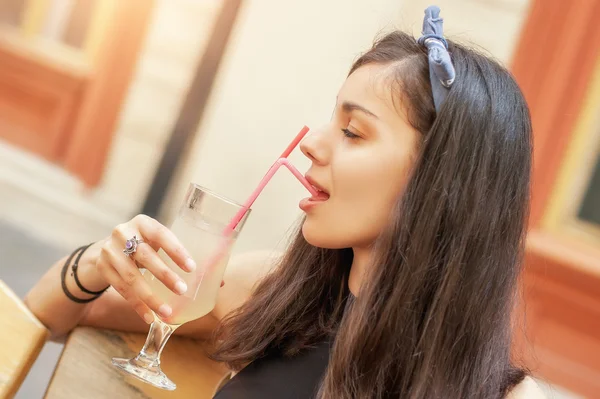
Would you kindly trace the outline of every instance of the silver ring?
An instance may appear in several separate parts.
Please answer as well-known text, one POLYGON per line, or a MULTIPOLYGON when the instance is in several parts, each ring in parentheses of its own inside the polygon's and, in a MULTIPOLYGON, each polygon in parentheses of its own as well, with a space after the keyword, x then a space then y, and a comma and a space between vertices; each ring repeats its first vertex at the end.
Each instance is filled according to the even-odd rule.
POLYGON ((138 239, 136 234, 132 238, 127 240, 125 244, 125 249, 124 247, 123 251, 127 256, 131 256, 132 255, 137 251, 137 247, 139 244, 145 242, 141 239, 138 239))

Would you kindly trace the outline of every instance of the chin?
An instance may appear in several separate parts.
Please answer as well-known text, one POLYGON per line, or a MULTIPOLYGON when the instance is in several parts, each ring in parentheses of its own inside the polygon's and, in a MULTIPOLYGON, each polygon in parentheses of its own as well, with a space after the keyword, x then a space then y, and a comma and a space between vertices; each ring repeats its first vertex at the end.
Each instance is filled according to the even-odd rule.
POLYGON ((331 234, 331 229, 320 227, 306 219, 302 226, 302 233, 305 239, 310 245, 321 248, 328 249, 340 249, 349 247, 345 241, 340 239, 333 234, 331 234))

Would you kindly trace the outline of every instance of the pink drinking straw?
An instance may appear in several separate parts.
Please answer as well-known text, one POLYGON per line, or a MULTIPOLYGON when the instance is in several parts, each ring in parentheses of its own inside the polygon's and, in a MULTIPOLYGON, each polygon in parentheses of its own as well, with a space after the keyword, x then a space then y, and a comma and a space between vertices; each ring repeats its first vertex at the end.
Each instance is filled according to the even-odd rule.
MULTIPOLYGON (((222 232, 223 238, 221 244, 210 259, 205 264, 204 271, 209 270, 216 265, 230 245, 230 239, 235 229, 246 213, 251 207, 257 198, 274 175, 281 166, 288 168, 291 172, 313 196, 319 195, 317 191, 295 167, 291 164, 287 158, 290 154, 309 131, 308 127, 304 126, 294 139, 269 169, 250 196, 246 200, 242 207, 234 216, 222 232)), ((196 274, 196 280, 193 285, 197 290, 206 272, 196 274)), ((171 318, 177 314, 178 306, 173 306, 173 313, 171 318)), ((183 301, 174 301, 179 303, 183 304, 183 301)))
POLYGON ((230 236, 246 213, 251 207, 257 198, 274 175, 281 166, 287 167, 291 172, 304 186, 313 196, 319 195, 317 191, 295 167, 291 164, 287 158, 289 155, 302 139, 308 132, 309 128, 304 126, 298 134, 282 154, 271 167, 241 208, 231 220, 222 233, 226 237, 230 236))
POLYGON ((279 158, 287 158, 289 155, 295 148, 308 132, 309 128, 306 126, 304 126, 294 139, 288 146, 284 151, 279 158))

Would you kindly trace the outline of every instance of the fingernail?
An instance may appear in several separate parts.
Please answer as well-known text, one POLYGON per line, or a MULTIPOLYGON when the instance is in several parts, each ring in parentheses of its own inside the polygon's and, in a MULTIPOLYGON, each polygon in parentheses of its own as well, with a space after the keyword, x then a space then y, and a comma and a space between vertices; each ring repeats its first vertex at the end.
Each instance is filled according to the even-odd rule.
POLYGON ((154 320, 154 316, 153 314, 149 312, 144 314, 143 318, 147 324, 151 324, 154 320))
POLYGON ((187 291, 187 287, 186 283, 180 280, 175 285, 175 289, 178 294, 183 294, 187 291))
POLYGON ((158 310, 162 317, 168 317, 171 315, 172 311, 171 307, 168 305, 164 304, 160 306, 158 310))
POLYGON ((196 265, 195 261, 191 258, 188 258, 185 263, 185 265, 188 271, 192 272, 193 271, 196 269, 196 265))

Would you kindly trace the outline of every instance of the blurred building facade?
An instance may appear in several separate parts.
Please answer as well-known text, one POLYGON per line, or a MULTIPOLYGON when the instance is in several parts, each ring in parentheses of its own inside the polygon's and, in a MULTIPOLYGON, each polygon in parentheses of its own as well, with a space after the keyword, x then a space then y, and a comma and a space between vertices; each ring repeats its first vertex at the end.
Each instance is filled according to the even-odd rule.
MULTIPOLYGON (((188 182, 194 181, 239 200, 243 199, 284 146, 305 123, 314 128, 328 120, 336 94, 354 58, 368 47, 379 32, 398 27, 419 33, 422 13, 428 2, 375 1, 349 5, 340 1, 322 3, 315 0, 306 2, 244 1, 198 133, 163 208, 164 220, 169 220, 188 182)), ((114 133, 99 183, 88 188, 75 173, 6 141, 0 141, 2 198, 1 217, 47 240, 56 240, 68 246, 105 235, 112 227, 140 211, 196 67, 201 58, 222 3, 210 0, 155 1, 138 58, 116 119, 114 133)), ((462 0, 461 3, 441 2, 449 35, 481 45, 504 62, 509 62, 528 5, 527 1, 503 1, 483 3, 462 0), (496 23, 497 29, 490 29, 489 23, 496 23)), ((264 228, 249 226, 249 241, 242 249, 273 246, 298 216, 296 204, 304 190, 290 179, 279 175, 256 206, 255 213, 264 228)), ((94 141, 90 138, 88 146, 81 146, 82 151, 95 152, 94 141)), ((308 166, 301 157, 296 157, 300 169, 308 166)), ((57 1, 53 6, 66 8, 68 1, 57 1)), ((153 2, 140 2, 137 7, 145 7, 153 2)))
MULTIPOLYGON (((62 164, 49 162, 33 153, 6 141, 0 141, 0 172, 2 218, 15 224, 46 240, 55 240, 71 246, 82 240, 94 240, 107 234, 115 223, 128 219, 141 209, 144 199, 172 126, 184 97, 190 77, 205 45, 205 41, 214 23, 214 17, 218 11, 219 2, 178 0, 153 2, 149 1, 136 2, 139 8, 151 8, 151 16, 127 90, 122 99, 123 105, 115 117, 116 121, 106 163, 102 166, 100 182, 90 187, 71 171, 65 170, 62 164)), ((88 143, 83 143, 81 151, 91 154, 100 150, 94 146, 93 132, 90 128, 88 143)), ((113 42, 108 46, 119 46, 113 42)))

